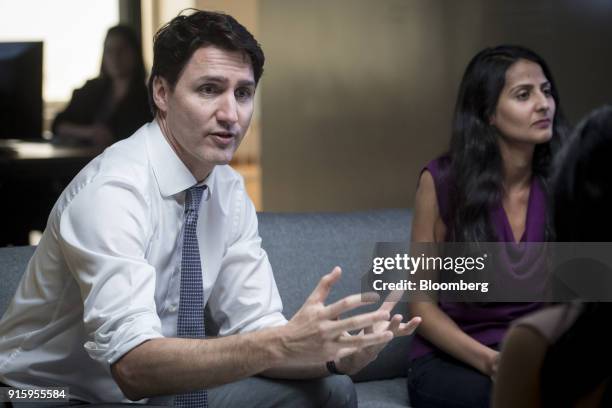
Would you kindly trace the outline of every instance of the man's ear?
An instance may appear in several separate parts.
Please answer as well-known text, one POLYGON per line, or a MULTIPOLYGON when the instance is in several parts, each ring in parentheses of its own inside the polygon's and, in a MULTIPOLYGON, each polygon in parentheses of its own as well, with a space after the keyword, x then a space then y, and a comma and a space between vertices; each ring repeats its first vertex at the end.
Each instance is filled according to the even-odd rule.
POLYGON ((165 79, 158 75, 153 80, 153 100, 157 107, 159 111, 163 112, 167 112, 168 104, 168 96, 171 91, 168 83, 165 79))

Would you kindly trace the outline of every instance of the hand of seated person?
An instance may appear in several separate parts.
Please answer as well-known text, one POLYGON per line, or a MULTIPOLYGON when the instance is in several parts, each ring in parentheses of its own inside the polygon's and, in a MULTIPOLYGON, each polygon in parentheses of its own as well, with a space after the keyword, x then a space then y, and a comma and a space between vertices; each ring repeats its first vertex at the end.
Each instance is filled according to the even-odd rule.
POLYGON ((114 139, 113 135, 109 128, 103 124, 83 125, 65 121, 58 123, 56 130, 56 140, 60 143, 84 143, 97 146, 107 146, 113 143, 114 139))
POLYGON ((478 369, 486 375, 490 376, 492 380, 494 380, 498 370, 500 354, 499 351, 486 347, 488 348, 487 353, 483 359, 483 363, 481 368, 478 369))
MULTIPOLYGON (((389 341, 376 344, 362 349, 352 354, 341 359, 337 366, 338 370, 343 373, 351 375, 355 374, 376 359, 388 342, 389 341)), ((406 323, 402 323, 403 317, 401 314, 394 314, 390 321, 385 321, 379 322, 362 330, 357 336, 361 336, 386 331, 390 331, 394 334, 389 340, 395 337, 405 336, 414 333, 421 321, 421 317, 414 317, 406 323)), ((378 310, 381 311, 386 311, 390 313, 397 303, 397 301, 390 301, 387 299, 378 310)), ((345 333, 346 337, 351 334, 345 333)))
POLYGON ((340 371, 349 374, 356 373, 372 361, 390 340, 397 336, 407 335, 413 333, 421 320, 417 317, 406 323, 401 323, 402 315, 396 315, 390 320, 390 312, 397 302, 385 302, 378 310, 340 319, 341 314, 362 306, 376 302, 379 297, 376 293, 357 294, 351 295, 327 306, 324 303, 334 283, 340 279, 341 269, 337 266, 332 272, 322 278, 317 286, 301 308, 286 325, 283 340, 284 347, 292 363, 299 364, 332 361, 338 362, 340 371), (358 335, 351 336, 347 333, 354 330, 362 330, 358 335))
POLYGON ((111 145, 114 140, 113 135, 107 126, 100 124, 90 125, 88 130, 89 138, 94 145, 105 146, 111 145))

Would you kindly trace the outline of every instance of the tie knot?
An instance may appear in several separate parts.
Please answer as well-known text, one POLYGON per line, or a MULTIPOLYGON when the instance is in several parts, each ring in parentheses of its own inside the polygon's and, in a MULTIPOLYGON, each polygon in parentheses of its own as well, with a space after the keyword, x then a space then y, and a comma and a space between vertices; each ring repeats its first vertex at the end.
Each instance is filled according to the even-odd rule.
POLYGON ((196 186, 189 188, 186 192, 185 207, 185 211, 198 211, 204 190, 208 187, 205 185, 203 186, 196 186))

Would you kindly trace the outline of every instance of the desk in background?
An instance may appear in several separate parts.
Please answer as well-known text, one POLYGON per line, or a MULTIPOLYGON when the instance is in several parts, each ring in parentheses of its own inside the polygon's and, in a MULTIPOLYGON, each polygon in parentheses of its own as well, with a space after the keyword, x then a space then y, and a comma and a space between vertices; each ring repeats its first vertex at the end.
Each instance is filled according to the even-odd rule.
POLYGON ((92 159, 103 150, 99 147, 62 145, 46 141, 29 141, 13 139, 0 140, 0 246, 15 245, 27 245, 30 230, 44 230, 48 216, 59 195, 76 174, 92 159))

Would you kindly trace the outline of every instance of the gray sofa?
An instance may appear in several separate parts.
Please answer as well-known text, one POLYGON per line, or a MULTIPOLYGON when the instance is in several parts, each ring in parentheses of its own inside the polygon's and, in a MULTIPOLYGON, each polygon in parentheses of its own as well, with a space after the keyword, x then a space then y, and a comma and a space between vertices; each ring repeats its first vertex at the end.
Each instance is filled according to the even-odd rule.
MULTIPOLYGON (((275 274, 276 281, 284 304, 285 315, 289 318, 294 314, 314 288, 321 276, 331 270, 333 266, 340 265, 343 269, 343 276, 331 293, 329 303, 349 294, 360 292, 362 279, 368 271, 376 242, 408 241, 410 234, 411 210, 374 210, 370 211, 346 213, 259 213, 259 230, 275 274)), ((400 338, 392 341, 373 363, 353 378, 356 384, 360 407, 405 407, 409 406, 405 378, 408 362, 409 338, 400 338)), ((4 313, 34 247, 0 248, 0 313, 4 313)), ((402 304, 397 306, 396 311, 405 315, 402 304)))

